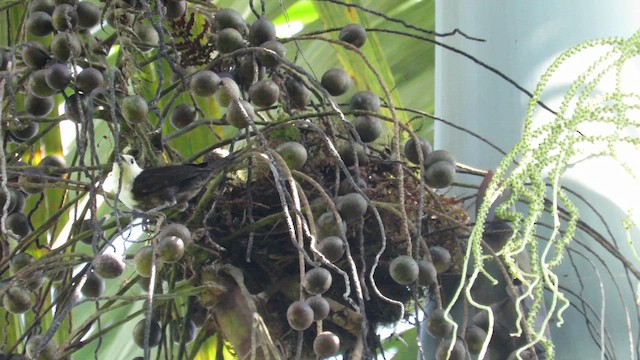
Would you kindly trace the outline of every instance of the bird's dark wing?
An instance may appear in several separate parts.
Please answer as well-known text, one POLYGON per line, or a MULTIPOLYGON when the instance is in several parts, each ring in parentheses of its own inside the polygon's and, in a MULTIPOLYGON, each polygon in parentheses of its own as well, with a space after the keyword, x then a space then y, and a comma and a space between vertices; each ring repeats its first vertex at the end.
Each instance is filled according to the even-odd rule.
POLYGON ((171 191, 170 188, 174 190, 178 189, 184 184, 189 183, 199 178, 206 178, 212 170, 207 168, 207 164, 186 164, 182 165, 171 165, 162 167, 146 169, 141 172, 134 180, 132 191, 134 195, 141 195, 161 192, 166 191, 171 191))

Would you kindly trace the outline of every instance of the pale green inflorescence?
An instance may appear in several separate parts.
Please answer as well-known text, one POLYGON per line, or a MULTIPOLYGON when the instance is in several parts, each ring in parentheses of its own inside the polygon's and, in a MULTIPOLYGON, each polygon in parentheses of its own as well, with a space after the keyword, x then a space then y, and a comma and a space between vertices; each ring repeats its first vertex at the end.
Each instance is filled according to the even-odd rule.
MULTIPOLYGON (((487 188, 485 198, 477 214, 476 224, 471 233, 462 271, 466 273, 474 263, 467 281, 461 281, 450 307, 463 291, 472 306, 489 311, 490 323, 487 339, 491 337, 494 320, 490 308, 474 301, 470 289, 479 275, 495 281, 484 269, 483 261, 491 257, 482 249, 482 236, 491 204, 509 188, 512 195, 496 210, 497 216, 511 221, 515 234, 498 254, 513 277, 522 280, 524 292, 517 300, 518 321, 516 325, 521 333, 520 320, 524 318, 530 341, 521 351, 538 343, 545 347, 549 359, 554 358, 553 342, 544 335, 545 329, 554 316, 559 326, 563 323, 562 312, 569 307, 569 301, 559 287, 558 279, 553 270, 562 263, 564 254, 576 231, 579 217, 578 210, 559 182, 574 155, 607 155, 617 160, 632 177, 639 179, 638 172, 620 160, 615 149, 621 145, 640 148, 640 138, 621 135, 624 130, 640 131, 640 122, 630 114, 640 109, 640 94, 626 93, 620 89, 624 64, 640 56, 640 31, 626 39, 614 38, 589 41, 571 48, 559 56, 540 79, 529 105, 522 139, 502 161, 487 188), (540 110, 539 102, 552 77, 567 60, 594 48, 606 49, 570 86, 553 121, 542 125, 533 120, 540 110), (537 223, 547 210, 554 220, 551 235, 546 237, 546 244, 540 243, 537 223), (578 126, 587 123, 607 124, 613 131, 595 134, 582 134, 578 126), (530 257, 530 269, 522 269, 515 259, 523 251, 530 257), (533 299, 526 314, 522 312, 520 304, 527 296, 533 299), (614 82, 611 91, 603 92, 602 83, 613 76, 614 82), (543 305, 543 293, 545 288, 552 292, 551 302, 543 305), (545 200, 548 195, 550 200, 545 211, 545 200), (514 210, 517 201, 521 210, 514 210)), ((637 226, 629 216, 623 225, 628 229, 637 226)), ((478 357, 483 357, 487 350, 488 340, 478 357)))

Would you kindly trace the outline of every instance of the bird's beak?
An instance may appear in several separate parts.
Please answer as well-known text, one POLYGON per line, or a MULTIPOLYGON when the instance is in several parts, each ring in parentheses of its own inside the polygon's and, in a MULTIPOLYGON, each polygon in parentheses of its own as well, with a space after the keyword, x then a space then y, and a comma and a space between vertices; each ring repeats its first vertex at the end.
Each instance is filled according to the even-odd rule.
POLYGON ((118 158, 121 162, 125 161, 125 159, 123 155, 122 154, 118 154, 117 156, 118 158))

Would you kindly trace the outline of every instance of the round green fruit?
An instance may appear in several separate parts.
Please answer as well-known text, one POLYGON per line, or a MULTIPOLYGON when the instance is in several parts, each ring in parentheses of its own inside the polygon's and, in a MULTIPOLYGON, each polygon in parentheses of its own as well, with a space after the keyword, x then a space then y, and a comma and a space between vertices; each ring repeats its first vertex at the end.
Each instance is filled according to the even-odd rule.
MULTIPOLYGON (((134 264, 136 271, 140 276, 145 277, 150 277, 151 273, 153 254, 153 246, 144 246, 139 249, 134 256, 134 264)), ((158 260, 156 263, 156 271, 158 271, 161 264, 158 260)))
POLYGON ((66 64, 57 63, 50 66, 46 69, 45 80, 48 86, 53 89, 58 90, 62 90, 66 88, 69 84, 71 80, 71 75, 70 75, 66 64))
POLYGON ((78 27, 82 29, 90 29, 94 27, 100 23, 101 15, 101 11, 99 7, 93 3, 88 1, 82 1, 77 4, 76 10, 78 15, 78 27))
POLYGON ((187 320, 185 328, 184 325, 184 320, 182 319, 172 321, 172 338, 175 344, 181 344, 181 338, 184 330, 185 331, 184 338, 184 344, 187 344, 193 341, 196 337, 197 331, 195 323, 191 320, 187 320))
POLYGON ((60 359, 56 356, 57 348, 55 343, 52 339, 45 343, 45 337, 41 335, 33 335, 27 343, 26 348, 27 355, 32 359, 37 360, 56 360, 60 359), (35 349, 42 348, 37 357, 36 356, 35 349))
POLYGON ((424 260, 420 260, 417 262, 419 271, 418 278, 418 284, 422 286, 428 286, 433 284, 437 282, 437 271, 435 267, 432 262, 424 260))
POLYGON ((248 92, 250 100, 259 107, 268 107, 274 104, 278 101, 280 94, 280 90, 277 84, 273 80, 268 79, 258 81, 251 85, 248 92))
POLYGON ((126 97, 122 99, 121 104, 121 109, 123 117, 127 122, 135 124, 144 122, 147 118, 149 110, 148 103, 142 96, 138 95, 132 95, 126 97))
POLYGON ((218 89, 221 83, 221 79, 217 74, 212 71, 208 70, 203 70, 196 73, 191 77, 190 84, 190 89, 196 96, 205 97, 212 96, 218 89))
POLYGON ((358 48, 362 47, 365 43, 367 39, 367 34, 365 29, 359 24, 349 24, 341 29, 339 35, 339 39, 352 45, 358 48))
POLYGON ((451 352, 449 356, 449 349, 451 345, 451 339, 447 339, 442 341, 436 350, 436 360, 464 360, 468 359, 468 353, 463 341, 456 339, 455 343, 451 352))
POLYGON ((198 114, 194 106, 187 104, 178 104, 173 110, 170 116, 170 122, 173 127, 177 129, 181 129, 189 125, 197 120, 198 114))
POLYGON ((240 32, 233 28, 225 28, 218 32, 216 40, 216 48, 220 53, 225 54, 231 53, 235 51, 244 47, 244 40, 240 32))
POLYGON ((31 225, 26 215, 20 212, 13 212, 7 216, 6 221, 6 229, 12 232, 21 239, 29 235, 32 231, 31 225))
POLYGON ((306 107, 309 103, 311 99, 311 93, 304 84, 304 83, 300 81, 292 76, 289 76, 285 81, 285 88, 287 95, 289 99, 289 105, 293 108, 297 108, 302 109, 306 107))
POLYGON ((466 328, 465 334, 465 341, 467 345, 469 352, 473 354, 477 354, 481 351, 483 343, 486 339, 487 335, 486 331, 478 326, 473 325, 466 328))
POLYGON ((352 110, 360 110, 374 112, 378 112, 380 108, 380 98, 374 93, 370 91, 363 91, 357 93, 353 95, 350 101, 350 106, 352 110))
POLYGON ((143 52, 147 52, 153 49, 158 46, 159 42, 159 35, 155 28, 151 24, 147 23, 137 23, 135 27, 135 34, 137 35, 139 43, 138 48, 143 52))
POLYGON ((319 240, 317 247, 318 251, 329 261, 333 263, 341 259, 345 252, 345 246, 344 242, 340 237, 336 236, 330 236, 319 240))
POLYGON ((358 193, 350 193, 345 195, 341 196, 336 199, 336 207, 341 216, 344 221, 349 222, 362 218, 365 214, 367 210, 368 206, 366 199, 358 193))
POLYGON ((86 276, 85 282, 80 290, 82 295, 86 297, 97 297, 101 296, 104 292, 106 287, 104 279, 98 276, 93 272, 88 272, 86 276))
POLYGON ((176 236, 166 236, 161 238, 158 242, 157 247, 157 252, 159 257, 163 262, 168 263, 173 263, 178 261, 183 257, 185 248, 184 243, 182 239, 176 236))
POLYGON ((367 143, 377 140, 381 136, 383 129, 382 121, 378 118, 366 115, 360 115, 355 118, 352 122, 353 125, 360 138, 360 140, 367 143))
POLYGON ((332 282, 332 276, 330 272, 326 269, 319 267, 310 270, 306 272, 302 280, 302 285, 306 291, 310 294, 314 295, 318 295, 323 293, 327 291, 331 286, 332 282))
POLYGON ((56 59, 60 61, 65 62, 76 56, 80 55, 82 51, 82 46, 80 41, 77 36, 73 33, 64 32, 60 32, 55 35, 50 44, 51 51, 53 55, 56 59))
POLYGON ((215 14, 214 23, 215 27, 220 30, 228 28, 232 28, 243 34, 247 34, 247 26, 245 21, 241 14, 237 11, 232 9, 227 8, 223 8, 218 10, 215 14))
POLYGON ((65 115, 68 119, 77 123, 81 123, 85 121, 91 120, 92 116, 92 110, 89 105, 89 101, 86 96, 75 94, 73 94, 67 98, 65 102, 65 115), (80 103, 80 106, 77 104, 80 103))
POLYGON ((42 11, 38 11, 31 13, 26 22, 26 29, 29 34, 37 37, 41 37, 49 35, 53 30, 52 18, 50 14, 42 11))
POLYGON ((165 17, 169 19, 178 19, 182 17, 185 13, 187 9, 187 0, 168 0, 164 1, 165 9, 165 17))
POLYGON ((75 7, 68 4, 63 3, 56 6, 52 14, 52 22, 54 27, 57 31, 62 32, 69 30, 73 30, 77 26, 78 20, 78 15, 75 7))
POLYGON ((450 268, 452 262, 451 253, 446 248, 439 246, 432 246, 429 250, 431 255, 432 261, 438 273, 442 273, 446 271, 450 268))
POLYGON ((92 263, 94 270, 96 274, 104 279, 110 279, 118 277, 124 273, 125 268, 125 264, 122 260, 120 256, 114 253, 106 252, 95 257, 92 263))
POLYGON ((47 69, 40 69, 31 73, 28 80, 28 87, 31 93, 37 96, 42 97, 46 97, 54 95, 57 91, 53 89, 47 84, 46 79, 47 69))
POLYGON ((286 49, 282 43, 276 40, 270 40, 261 44, 260 48, 266 49, 268 51, 259 51, 257 54, 259 60, 262 65, 269 67, 274 67, 278 65, 282 59, 284 59, 286 55, 286 49))
POLYGON ((41 11, 45 12, 49 14, 52 14, 56 4, 53 0, 32 0, 29 5, 29 13, 32 14, 37 11, 41 11))
POLYGON ((31 308, 32 304, 31 295, 27 289, 17 286, 13 286, 7 290, 2 298, 4 308, 9 312, 13 314, 22 314, 26 312, 31 308))
POLYGON ((404 285, 408 285, 414 282, 418 279, 419 272, 419 268, 417 262, 411 257, 406 255, 402 255, 393 259, 389 267, 389 271, 391 276, 393 280, 399 284, 404 285))
POLYGON ((445 338, 450 336, 453 330, 453 324, 448 321, 445 316, 445 309, 435 309, 429 315, 427 321, 427 329, 430 334, 434 337, 439 338, 445 338))
POLYGON ((456 162, 455 158, 452 153, 446 150, 434 150, 436 151, 429 152, 426 157, 424 166, 427 168, 433 164, 440 161, 445 161, 449 163, 454 166, 456 162))
POLYGON ((314 352, 320 359, 333 356, 337 354, 339 350, 340 346, 340 339, 333 333, 329 331, 324 331, 317 335, 313 342, 313 346, 314 352))
POLYGON ((153 320, 152 319, 149 334, 145 334, 146 319, 141 319, 135 326, 133 330, 133 340, 140 348, 144 348, 145 344, 145 338, 149 339, 148 340, 149 347, 155 347, 159 345, 161 341, 162 337, 162 330, 160 326, 157 321, 153 320))
POLYGON ((248 102, 242 99, 232 102, 228 107, 226 115, 227 122, 231 125, 235 127, 240 129, 248 127, 255 117, 254 107, 248 102))
MULTIPOLYGON (((415 164, 419 164, 418 148, 412 136, 405 144, 404 151, 405 157, 410 161, 415 164)), ((427 139, 422 138, 418 138, 420 145, 421 152, 423 161, 424 162, 432 149, 431 145, 427 139)))
POLYGON ((307 151, 305 147, 301 144, 297 142, 286 142, 281 144, 276 148, 276 152, 283 158, 287 165, 290 169, 295 170, 300 169, 306 163, 307 159, 307 151))
POLYGON ((30 93, 29 92, 25 98, 24 103, 25 111, 30 114, 36 117, 43 117, 49 114, 53 109, 55 103, 52 96, 44 97, 38 97, 30 93))
POLYGON ((318 238, 324 238, 330 236, 340 236, 346 232, 347 225, 344 221, 339 225, 336 220, 332 212, 324 212, 316 221, 316 225, 318 229, 318 238))
POLYGON ((302 301, 296 301, 289 306, 287 310, 287 319, 289 324, 291 328, 298 331, 302 331, 310 327, 314 320, 314 313, 312 309, 306 302, 302 301))
POLYGON ((87 67, 82 70, 76 77, 75 82, 77 89, 81 91, 85 94, 90 94, 92 90, 102 87, 104 83, 104 77, 101 71, 95 68, 87 67))
POLYGON ((330 306, 328 302, 325 298, 320 295, 315 295, 306 299, 305 301, 312 309, 314 313, 314 320, 317 321, 323 320, 327 318, 330 312, 330 306))
POLYGON ((254 46, 258 46, 268 41, 276 40, 276 33, 275 26, 271 20, 264 18, 260 18, 254 22, 251 26, 249 30, 249 36, 248 36, 250 44, 254 46))
POLYGON ((160 238, 170 236, 176 236, 180 238, 185 244, 189 244, 191 241, 191 234, 189 229, 185 225, 178 223, 172 223, 164 226, 160 231, 158 237, 160 238))
POLYGON ((456 171, 455 166, 448 161, 442 160, 444 161, 439 161, 429 166, 425 172, 424 176, 426 184, 431 187, 439 189, 447 187, 451 185, 455 179, 456 171))
POLYGON ((33 69, 38 69, 42 68, 46 65, 50 58, 48 51, 41 43, 37 42, 31 42, 23 45, 22 52, 22 59, 25 64, 29 67, 33 69))
POLYGON ((321 84, 327 91, 330 95, 334 96, 338 96, 346 93, 351 86, 353 82, 351 78, 344 70, 335 68, 326 71, 323 75, 321 79, 321 84))
POLYGON ((238 85, 232 78, 226 77, 221 78, 221 83, 218 89, 214 95, 214 97, 220 106, 227 108, 232 101, 238 100, 241 96, 240 90, 238 85))

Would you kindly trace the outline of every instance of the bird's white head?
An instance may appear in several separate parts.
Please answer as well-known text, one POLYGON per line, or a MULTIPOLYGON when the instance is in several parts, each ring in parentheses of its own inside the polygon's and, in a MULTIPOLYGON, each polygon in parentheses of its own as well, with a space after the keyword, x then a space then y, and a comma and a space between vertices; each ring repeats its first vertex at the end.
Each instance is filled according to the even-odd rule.
POLYGON ((130 155, 120 155, 120 162, 113 162, 112 171, 108 174, 104 182, 103 187, 104 191, 111 194, 117 194, 120 190, 119 198, 125 205, 132 209, 135 204, 131 192, 135 178, 143 171, 138 165, 134 157, 130 155))

